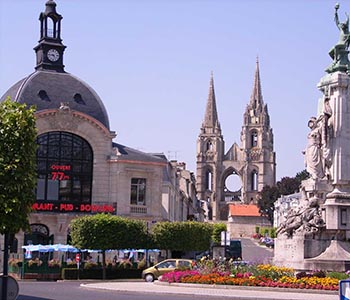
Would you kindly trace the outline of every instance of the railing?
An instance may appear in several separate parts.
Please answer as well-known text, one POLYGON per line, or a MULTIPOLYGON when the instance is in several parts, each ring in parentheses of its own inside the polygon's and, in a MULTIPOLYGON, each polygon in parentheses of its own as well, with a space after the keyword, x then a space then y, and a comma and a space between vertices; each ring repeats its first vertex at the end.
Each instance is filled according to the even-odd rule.
POLYGON ((141 206, 130 206, 130 213, 135 214, 147 214, 147 207, 141 206))

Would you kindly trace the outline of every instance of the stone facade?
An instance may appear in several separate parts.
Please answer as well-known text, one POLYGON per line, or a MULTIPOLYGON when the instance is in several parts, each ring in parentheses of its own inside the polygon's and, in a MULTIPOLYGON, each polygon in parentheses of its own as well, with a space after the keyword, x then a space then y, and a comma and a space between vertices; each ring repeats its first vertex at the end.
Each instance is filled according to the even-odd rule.
POLYGON ((224 139, 222 134, 217 112, 213 77, 211 77, 208 98, 204 120, 197 141, 197 173, 196 177, 198 196, 199 199, 208 203, 209 211, 208 219, 213 220, 227 220, 228 214, 228 203, 232 202, 251 203, 256 203, 258 199, 259 193, 265 185, 275 186, 276 174, 276 170, 275 153, 273 147, 273 136, 268 113, 267 106, 263 101, 260 82, 259 65, 257 61, 253 90, 250 101, 244 114, 244 118, 241 133, 241 145, 234 143, 226 153, 224 139), (233 174, 239 176, 241 183, 241 188, 236 191, 230 191, 225 183, 227 178, 233 174))
POLYGON ((10 96, 11 100, 37 106, 36 112, 39 148, 37 153, 38 173, 38 183, 36 195, 36 202, 29 217, 31 232, 25 233, 21 232, 16 235, 19 253, 22 245, 30 243, 37 244, 59 243, 66 244, 69 240, 69 224, 73 218, 102 211, 125 217, 144 220, 151 224, 160 221, 168 221, 203 220, 203 211, 196 196, 194 175, 186 169, 185 163, 171 162, 161 153, 145 153, 114 142, 116 136, 115 132, 110 130, 107 112, 102 101, 93 89, 76 77, 64 71, 63 54, 65 47, 62 43, 60 22, 62 18, 56 11, 56 3, 51 0, 46 2, 46 9, 40 16, 41 27, 39 44, 35 49, 37 56, 36 71, 14 85, 1 97, 0 102, 10 96), (53 32, 49 32, 46 27, 47 17, 54 23, 53 32), (55 56, 49 55, 56 52, 55 56), (52 168, 58 168, 58 172, 52 168))

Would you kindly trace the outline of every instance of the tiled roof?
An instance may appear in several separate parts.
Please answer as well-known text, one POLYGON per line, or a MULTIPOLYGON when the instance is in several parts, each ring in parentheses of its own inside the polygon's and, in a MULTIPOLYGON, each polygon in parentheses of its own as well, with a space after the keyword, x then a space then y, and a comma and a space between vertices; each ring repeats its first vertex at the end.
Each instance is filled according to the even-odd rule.
POLYGON ((259 209, 256 205, 234 204, 230 204, 229 207, 229 215, 232 216, 250 216, 255 217, 259 216, 260 218, 261 214, 259 213, 259 209))

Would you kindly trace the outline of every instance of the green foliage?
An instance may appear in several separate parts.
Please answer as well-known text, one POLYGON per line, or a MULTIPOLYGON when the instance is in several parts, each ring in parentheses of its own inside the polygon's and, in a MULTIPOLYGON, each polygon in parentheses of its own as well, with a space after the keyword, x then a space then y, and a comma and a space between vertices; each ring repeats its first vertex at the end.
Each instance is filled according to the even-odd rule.
POLYGON ((289 177, 284 177, 279 181, 278 180, 277 185, 280 195, 287 195, 295 193, 299 191, 300 183, 301 183, 298 179, 289 177))
POLYGON ((72 244, 76 247, 82 249, 96 249, 100 250, 117 249, 146 248, 149 244, 149 238, 147 231, 146 224, 141 221, 129 219, 107 214, 95 214, 97 215, 85 216, 74 219, 71 223, 71 232, 72 244))
POLYGON ((28 108, 26 105, 13 102, 8 98, 0 104, 0 234, 9 233, 16 233, 21 229, 26 230, 28 227, 28 215, 35 200, 35 196, 33 192, 36 185, 36 160, 35 155, 37 146, 35 141, 37 134, 34 115, 35 111, 34 107, 28 108))
POLYGON ((221 242, 221 232, 223 231, 227 231, 227 227, 226 224, 222 223, 215 223, 213 224, 213 228, 212 239, 213 243, 218 244, 222 243, 221 242))
POLYGON ((340 280, 344 280, 349 278, 349 274, 340 272, 328 272, 326 277, 333 278, 340 280))
POLYGON ((280 197, 280 193, 278 188, 276 187, 265 186, 262 190, 260 194, 260 198, 258 201, 258 205, 261 215, 267 217, 271 222, 272 224, 273 218, 274 206, 274 202, 280 197))
POLYGON ((163 249, 179 251, 204 251, 209 249, 213 228, 211 224, 205 223, 201 223, 191 221, 187 222, 161 222, 156 224, 153 228, 153 236, 158 248, 163 249))
POLYGON ((297 179, 300 185, 302 183, 300 182, 307 179, 311 176, 310 175, 305 168, 303 171, 297 173, 295 177, 296 181, 297 179))

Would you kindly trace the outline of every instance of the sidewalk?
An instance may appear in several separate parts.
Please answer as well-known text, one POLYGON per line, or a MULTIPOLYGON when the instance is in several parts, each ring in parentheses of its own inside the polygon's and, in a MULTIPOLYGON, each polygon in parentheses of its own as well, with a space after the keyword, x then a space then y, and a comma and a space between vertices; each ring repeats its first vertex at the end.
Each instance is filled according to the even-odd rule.
POLYGON ((173 283, 171 284, 159 282, 147 283, 142 281, 138 282, 130 282, 112 281, 110 282, 105 282, 81 284, 81 287, 85 288, 109 290, 140 293, 163 294, 174 294, 197 295, 206 295, 220 297, 230 297, 231 299, 250 300, 279 300, 283 299, 288 300, 338 300, 339 296, 337 292, 325 291, 303 290, 296 290, 276 288, 243 287, 241 286, 217 286, 198 284, 181 284, 173 283))

